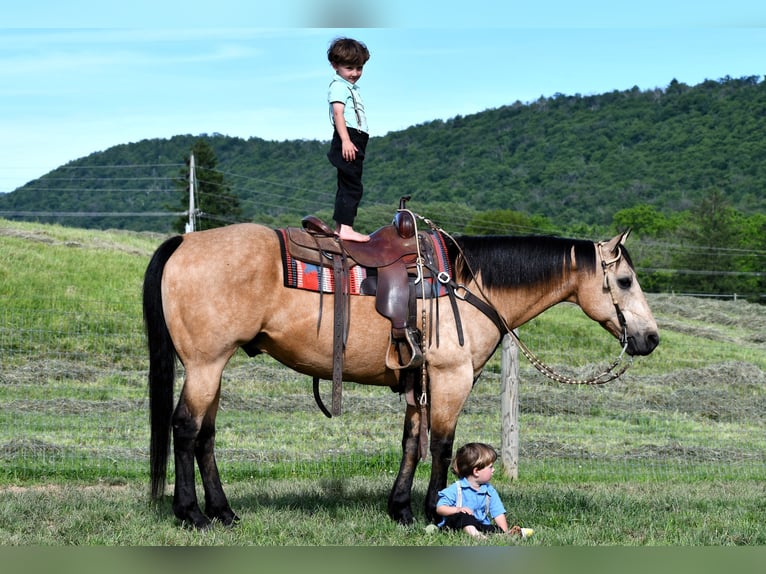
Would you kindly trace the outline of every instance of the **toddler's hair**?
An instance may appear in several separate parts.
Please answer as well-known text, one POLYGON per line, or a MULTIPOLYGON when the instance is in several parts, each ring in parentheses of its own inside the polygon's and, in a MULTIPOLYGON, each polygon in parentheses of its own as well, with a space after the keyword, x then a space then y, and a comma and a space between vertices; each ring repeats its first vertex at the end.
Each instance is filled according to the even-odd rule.
POLYGON ((329 47, 327 54, 329 62, 336 65, 346 65, 363 66, 370 58, 370 54, 365 44, 354 39, 341 37, 334 40, 329 47))
POLYGON ((467 443, 458 449, 453 459, 451 467, 452 472, 461 478, 471 475, 474 468, 482 469, 495 462, 498 457, 497 453, 493 447, 484 443, 467 443))

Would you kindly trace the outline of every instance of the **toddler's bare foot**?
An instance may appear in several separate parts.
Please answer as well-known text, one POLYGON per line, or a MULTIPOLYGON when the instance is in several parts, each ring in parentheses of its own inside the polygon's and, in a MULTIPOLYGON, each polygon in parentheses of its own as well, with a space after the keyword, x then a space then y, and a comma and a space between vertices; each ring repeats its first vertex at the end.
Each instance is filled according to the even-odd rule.
POLYGON ((337 234, 340 239, 348 241, 359 242, 367 242, 370 240, 370 236, 358 232, 354 230, 351 226, 345 225, 340 225, 337 230, 337 234))
POLYGON ((463 530, 471 536, 478 539, 484 539, 488 538, 475 527, 471 525, 468 526, 464 527, 464 529, 463 530))
POLYGON ((513 536, 519 536, 524 539, 531 537, 534 533, 534 530, 530 528, 523 528, 517 525, 515 525, 508 530, 507 534, 513 536))

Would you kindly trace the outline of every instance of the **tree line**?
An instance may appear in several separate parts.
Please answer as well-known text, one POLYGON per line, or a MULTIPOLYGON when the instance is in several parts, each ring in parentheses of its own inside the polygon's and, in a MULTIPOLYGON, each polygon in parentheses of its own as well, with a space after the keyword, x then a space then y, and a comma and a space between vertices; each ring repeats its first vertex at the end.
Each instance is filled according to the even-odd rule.
MULTIPOLYGON (((766 81, 754 76, 706 81, 692 87, 673 80, 665 89, 616 91, 590 96, 557 94, 526 104, 519 102, 467 116, 430 122, 370 139, 360 224, 369 231, 389 220, 401 195, 413 195, 411 207, 457 233, 554 233, 594 238, 629 226, 633 228, 632 250, 647 290, 676 290, 686 292, 764 294, 764 215, 766 211, 766 91, 766 81)), ((212 162, 201 161, 200 206, 210 225, 240 221, 257 221, 272 225, 295 224, 306 212, 329 216, 334 192, 334 173, 326 159, 327 143, 313 140, 278 142, 204 134, 123 144, 67 164, 0 198, 0 210, 112 212, 185 211, 184 162, 200 141, 209 147, 212 162), (223 214, 214 204, 224 198, 223 214), (140 174, 130 166, 143 166, 140 174)), ((184 217, 52 217, 35 219, 85 227, 119 227, 170 232, 184 217)))

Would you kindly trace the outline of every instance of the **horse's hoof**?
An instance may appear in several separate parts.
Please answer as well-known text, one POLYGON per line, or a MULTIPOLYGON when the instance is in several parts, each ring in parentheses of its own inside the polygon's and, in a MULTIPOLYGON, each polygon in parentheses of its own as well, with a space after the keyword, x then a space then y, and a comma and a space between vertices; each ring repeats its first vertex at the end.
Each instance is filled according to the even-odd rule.
POLYGON ((232 510, 228 510, 228 511, 220 513, 216 518, 226 527, 233 527, 239 524, 240 520, 239 516, 235 514, 232 510))
POLYGON ((189 513, 186 517, 177 516, 183 527, 199 530, 206 530, 212 525, 212 521, 206 516, 200 512, 193 513, 189 513))
POLYGON ((213 521, 206 518, 203 520, 193 520, 189 519, 181 520, 182 527, 191 530, 203 531, 207 530, 213 526, 213 521))
POLYGON ((230 527, 234 526, 240 522, 240 519, 231 508, 227 507, 219 510, 206 509, 206 514, 212 523, 217 522, 226 527, 230 527))
POLYGON ((411 526, 414 522, 414 518, 411 511, 403 510, 395 514, 391 514, 391 518, 401 526, 411 526))

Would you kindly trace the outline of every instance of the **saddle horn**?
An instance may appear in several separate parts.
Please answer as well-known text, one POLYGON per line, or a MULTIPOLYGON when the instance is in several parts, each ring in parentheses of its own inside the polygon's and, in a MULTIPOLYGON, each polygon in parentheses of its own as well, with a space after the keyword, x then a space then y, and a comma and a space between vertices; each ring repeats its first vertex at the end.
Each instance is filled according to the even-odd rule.
POLYGON ((399 208, 393 219, 393 224, 397 231, 399 236, 406 239, 414 236, 416 232, 416 227, 413 214, 406 208, 406 202, 410 200, 412 196, 408 195, 400 197, 399 208))

